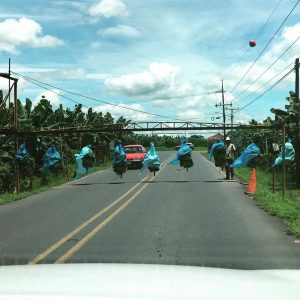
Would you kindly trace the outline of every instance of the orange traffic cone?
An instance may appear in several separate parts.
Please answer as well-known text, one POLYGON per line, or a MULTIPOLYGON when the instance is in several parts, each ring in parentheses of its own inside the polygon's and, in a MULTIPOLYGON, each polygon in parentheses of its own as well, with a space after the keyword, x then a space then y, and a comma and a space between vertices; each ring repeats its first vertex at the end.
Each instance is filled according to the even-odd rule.
POLYGON ((248 186, 247 191, 246 193, 248 194, 252 194, 256 193, 256 170, 257 169, 253 168, 252 173, 250 179, 250 181, 248 186))

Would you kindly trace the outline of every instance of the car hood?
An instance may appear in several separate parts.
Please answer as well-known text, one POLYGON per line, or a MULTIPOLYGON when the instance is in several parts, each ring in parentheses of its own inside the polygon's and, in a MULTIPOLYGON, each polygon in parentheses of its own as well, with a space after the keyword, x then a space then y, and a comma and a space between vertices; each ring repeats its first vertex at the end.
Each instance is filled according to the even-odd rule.
POLYGON ((66 264, 62 265, 7 266, 0 267, 0 299, 121 299, 203 299, 207 300, 218 299, 295 299, 299 297, 300 291, 300 271, 294 270, 267 270, 251 271, 198 267, 150 265, 113 264, 66 264))
POLYGON ((145 155, 146 154, 140 153, 127 153, 126 155, 126 159, 129 160, 135 160, 135 159, 139 160, 143 160, 145 155))

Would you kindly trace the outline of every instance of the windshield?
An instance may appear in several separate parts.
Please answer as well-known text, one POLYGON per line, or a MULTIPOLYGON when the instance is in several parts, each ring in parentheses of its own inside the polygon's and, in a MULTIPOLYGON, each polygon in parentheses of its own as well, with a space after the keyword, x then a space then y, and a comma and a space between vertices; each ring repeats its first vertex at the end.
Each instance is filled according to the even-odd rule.
POLYGON ((0 265, 24 265, 78 263, 111 263, 171 265, 247 270, 276 269, 300 269, 300 179, 299 105, 300 1, 263 1, 97 0, 51 1, 29 0, 3 0, 0 6, 0 265))
POLYGON ((125 152, 126 153, 143 153, 143 149, 140 147, 126 147, 124 148, 125 152))

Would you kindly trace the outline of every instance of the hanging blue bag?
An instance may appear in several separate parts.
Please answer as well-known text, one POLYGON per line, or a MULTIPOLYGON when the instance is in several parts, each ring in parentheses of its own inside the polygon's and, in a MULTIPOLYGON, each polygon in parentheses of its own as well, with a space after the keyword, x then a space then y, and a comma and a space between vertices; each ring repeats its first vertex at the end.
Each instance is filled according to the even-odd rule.
POLYGON ((122 177, 122 174, 126 172, 127 170, 127 163, 126 154, 124 150, 120 141, 119 140, 114 150, 114 154, 112 164, 114 172, 122 177))
MULTIPOLYGON (((291 165, 293 162, 295 158, 295 150, 291 142, 291 139, 287 139, 289 140, 285 143, 285 160, 288 165, 291 165)), ((283 156, 282 149, 280 153, 278 156, 275 161, 274 165, 272 166, 280 166, 282 163, 283 158, 281 157, 283 156)))
POLYGON ((29 154, 26 148, 26 147, 25 143, 22 143, 19 148, 19 150, 18 150, 14 160, 13 161, 14 164, 16 165, 21 163, 21 162, 27 158, 29 158, 29 154))
POLYGON ((187 169, 193 166, 193 161, 191 156, 192 154, 192 150, 187 144, 185 140, 181 145, 179 150, 178 151, 176 157, 169 163, 175 165, 179 165, 187 169))
POLYGON ((44 156, 44 164, 43 166, 44 170, 48 171, 54 166, 58 164, 61 160, 61 156, 57 150, 56 149, 54 145, 51 145, 47 150, 44 156))
POLYGON ((141 167, 141 172, 143 172, 147 167, 149 170, 149 171, 154 173, 155 176, 155 172, 159 171, 161 163, 158 155, 155 149, 154 143, 152 141, 150 144, 150 149, 147 153, 144 159, 142 169, 141 167))
POLYGON ((88 146, 83 147, 80 153, 79 154, 75 154, 76 164, 76 179, 78 179, 82 177, 84 175, 90 172, 91 169, 94 164, 95 160, 95 157, 90 145, 86 145, 88 146), (89 163, 87 164, 86 165, 84 159, 87 159, 89 163), (91 164, 90 161, 89 156, 91 159, 91 164))
POLYGON ((242 153, 230 166, 230 168, 238 168, 240 167, 249 165, 253 159, 254 159, 260 155, 260 150, 256 144, 252 143, 242 152, 242 153))

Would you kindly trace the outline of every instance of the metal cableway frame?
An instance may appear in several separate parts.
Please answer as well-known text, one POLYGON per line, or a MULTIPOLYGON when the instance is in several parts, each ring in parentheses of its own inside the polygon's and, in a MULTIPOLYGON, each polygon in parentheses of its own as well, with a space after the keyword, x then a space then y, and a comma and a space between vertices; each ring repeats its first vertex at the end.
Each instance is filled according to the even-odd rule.
MULTIPOLYGON (((224 127, 224 123, 216 123, 194 122, 130 122, 125 125, 121 124, 103 124, 102 126, 92 127, 70 127, 54 129, 47 129, 28 131, 17 130, 14 128, 0 128, 0 134, 15 135, 19 136, 38 135, 49 135, 61 133, 67 134, 68 133, 86 133, 90 132, 117 133, 149 132, 158 131, 185 131, 218 130, 222 130, 224 127)), ((225 123, 225 129, 229 130, 240 129, 272 129, 274 126, 264 125, 250 125, 236 124, 230 125, 225 123)))

